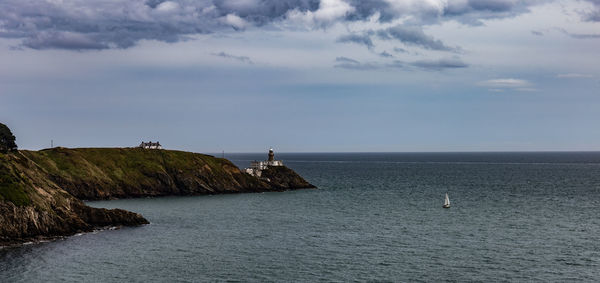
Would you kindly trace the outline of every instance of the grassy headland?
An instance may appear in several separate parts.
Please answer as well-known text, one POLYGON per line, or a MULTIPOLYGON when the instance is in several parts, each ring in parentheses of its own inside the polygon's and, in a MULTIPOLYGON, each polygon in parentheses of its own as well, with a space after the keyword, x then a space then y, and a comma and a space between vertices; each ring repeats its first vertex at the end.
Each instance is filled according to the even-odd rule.
POLYGON ((86 206, 81 200, 86 200, 175 195, 187 195, 274 191, 314 187, 290 169, 284 167, 268 171, 269 179, 260 179, 242 172, 228 160, 202 154, 168 150, 151 150, 136 148, 53 148, 39 151, 19 151, 6 154, 0 153, 0 244, 23 241, 31 238, 67 235, 107 225, 136 225, 148 223, 141 215, 118 209, 114 210, 98 209, 86 206))

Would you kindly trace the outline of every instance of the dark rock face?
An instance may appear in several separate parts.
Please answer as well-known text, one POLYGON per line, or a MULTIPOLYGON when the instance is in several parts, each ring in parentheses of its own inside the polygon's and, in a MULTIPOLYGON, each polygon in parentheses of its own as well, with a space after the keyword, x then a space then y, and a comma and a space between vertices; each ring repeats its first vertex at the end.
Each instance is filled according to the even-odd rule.
POLYGON ((0 201, 0 246, 5 245, 16 244, 25 242, 70 235, 81 232, 88 232, 100 228, 108 226, 135 226, 150 223, 139 214, 118 209, 109 210, 89 207, 77 200, 70 209, 63 207, 56 207, 54 211, 44 211, 32 206, 19 207, 9 202, 4 202, 0 201))
POLYGON ((80 218, 87 223, 95 227, 116 226, 136 226, 150 223, 147 220, 139 214, 120 209, 115 209, 93 208, 82 204, 77 211, 80 218))
POLYGON ((300 188, 316 188, 315 186, 309 183, 299 175, 295 172, 289 168, 284 166, 271 166, 266 169, 262 171, 261 177, 270 180, 267 182, 276 188, 283 190, 295 189, 300 188))

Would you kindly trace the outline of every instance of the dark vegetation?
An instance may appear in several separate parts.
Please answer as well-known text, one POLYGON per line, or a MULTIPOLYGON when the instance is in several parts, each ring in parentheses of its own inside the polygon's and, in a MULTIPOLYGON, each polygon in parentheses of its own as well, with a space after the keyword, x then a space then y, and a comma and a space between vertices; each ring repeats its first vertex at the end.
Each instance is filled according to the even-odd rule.
POLYGON ((0 201, 8 201, 18 206, 23 206, 31 204, 31 201, 25 190, 24 186, 18 175, 15 174, 10 166, 6 161, 7 157, 4 155, 0 155, 0 201))
POLYGON ((18 148, 15 142, 16 139, 9 128, 4 124, 0 122, 0 153, 6 153, 10 151, 14 151, 18 148))

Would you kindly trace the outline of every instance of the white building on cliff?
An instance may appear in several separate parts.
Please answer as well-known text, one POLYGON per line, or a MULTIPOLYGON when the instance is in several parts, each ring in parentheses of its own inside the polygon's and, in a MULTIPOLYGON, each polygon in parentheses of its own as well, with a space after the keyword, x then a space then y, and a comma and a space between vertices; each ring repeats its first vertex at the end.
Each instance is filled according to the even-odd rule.
POLYGON ((138 146, 139 148, 150 149, 162 149, 162 147, 158 141, 155 143, 151 142, 143 142, 143 140, 139 146, 138 146))
POLYGON ((257 177, 261 177, 262 171, 263 170, 264 170, 270 166, 283 166, 283 162, 280 160, 274 160, 274 152, 272 148, 269 151, 268 156, 268 160, 262 161, 252 161, 249 168, 245 168, 245 172, 253 176, 257 177))

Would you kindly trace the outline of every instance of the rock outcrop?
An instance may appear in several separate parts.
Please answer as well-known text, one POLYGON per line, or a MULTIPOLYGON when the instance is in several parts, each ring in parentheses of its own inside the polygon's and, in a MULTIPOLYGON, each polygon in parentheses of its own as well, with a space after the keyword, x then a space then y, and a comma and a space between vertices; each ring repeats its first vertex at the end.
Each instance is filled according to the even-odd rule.
POLYGON ((86 206, 81 200, 93 200, 174 195, 189 195, 279 191, 314 187, 291 169, 284 167, 271 167, 263 171, 263 178, 257 178, 243 172, 228 160, 207 155, 180 151, 160 150, 148 150, 136 148, 98 148, 76 149, 54 148, 40 151, 22 151, 6 154, 0 154, 0 245, 15 243, 43 238, 61 236, 87 231, 106 226, 139 225, 149 223, 140 214, 118 209, 103 209, 86 206))
POLYGON ((282 190, 288 190, 298 188, 314 188, 314 186, 308 182, 295 172, 289 168, 284 166, 272 166, 262 171, 261 178, 266 179, 274 188, 282 190))

